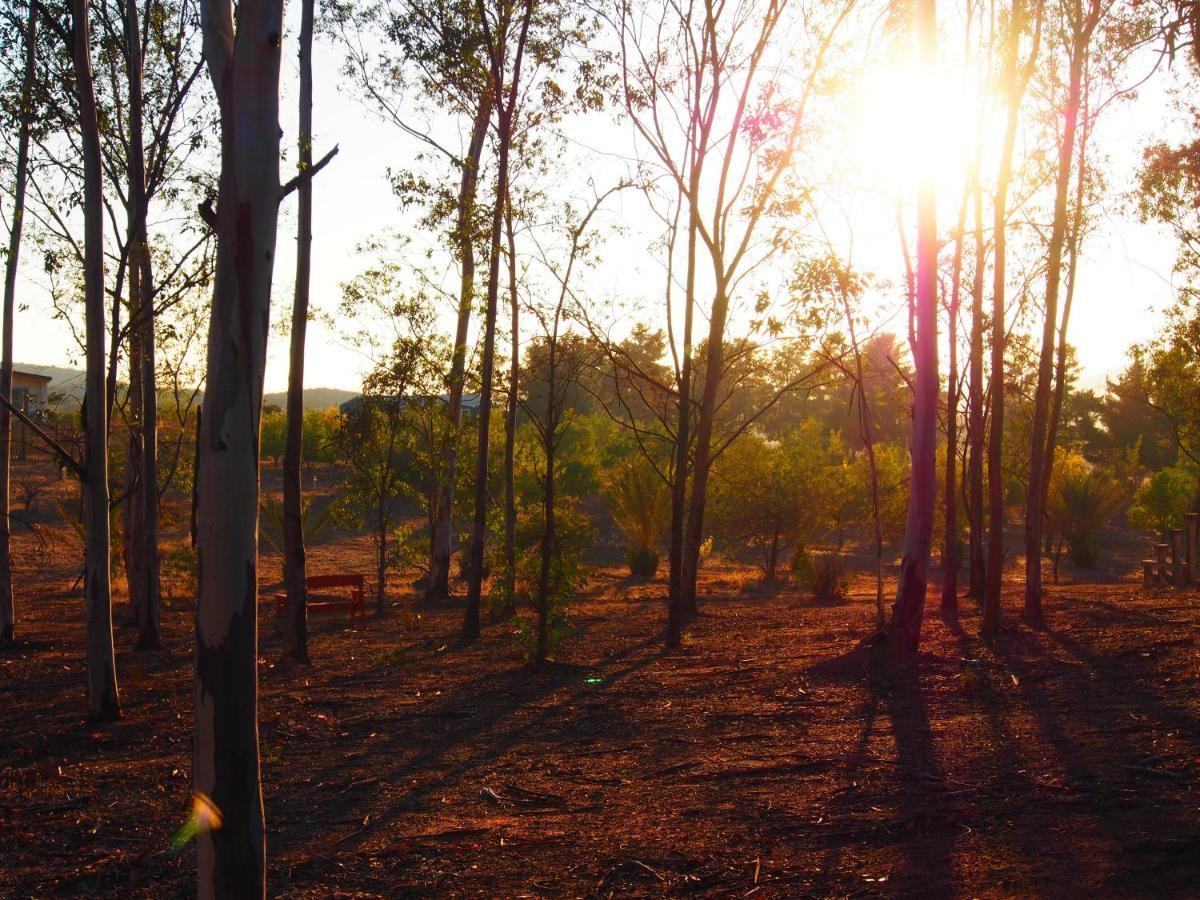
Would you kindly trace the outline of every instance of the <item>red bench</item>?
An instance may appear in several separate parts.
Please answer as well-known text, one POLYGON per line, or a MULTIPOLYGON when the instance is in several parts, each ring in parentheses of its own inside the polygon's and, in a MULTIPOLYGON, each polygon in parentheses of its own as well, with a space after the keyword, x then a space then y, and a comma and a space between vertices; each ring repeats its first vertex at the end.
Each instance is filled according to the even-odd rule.
MULTIPOLYGON (((330 575, 311 575, 306 578, 307 591, 331 588, 350 588, 350 597, 318 600, 308 600, 306 607, 309 612, 320 612, 349 610, 351 624, 353 626, 356 614, 365 623, 365 577, 361 574, 334 574, 330 575)), ((286 591, 274 594, 278 614, 282 615, 285 609, 287 596, 286 591)))

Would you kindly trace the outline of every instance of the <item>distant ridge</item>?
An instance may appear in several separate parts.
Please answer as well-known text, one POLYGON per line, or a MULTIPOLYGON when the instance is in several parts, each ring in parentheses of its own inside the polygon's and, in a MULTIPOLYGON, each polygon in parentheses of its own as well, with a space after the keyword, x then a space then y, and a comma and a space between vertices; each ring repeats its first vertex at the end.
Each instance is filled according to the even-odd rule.
MULTIPOLYGON (((350 398, 358 396, 358 392, 322 387, 306 388, 303 393, 303 405, 305 409, 325 409, 338 406, 350 398)), ((264 394, 264 406, 276 406, 283 410, 286 404, 286 391, 264 394)))
MULTIPOLYGON (((85 388, 84 380, 85 374, 82 370, 56 366, 14 362, 14 369, 50 377, 49 391, 52 395, 59 394, 65 402, 76 405, 82 400, 85 388)), ((304 390, 304 409, 325 409, 338 406, 350 398, 357 396, 357 392, 340 389, 323 387, 313 387, 304 390)), ((264 394, 264 405, 284 408, 286 400, 286 391, 264 394)))

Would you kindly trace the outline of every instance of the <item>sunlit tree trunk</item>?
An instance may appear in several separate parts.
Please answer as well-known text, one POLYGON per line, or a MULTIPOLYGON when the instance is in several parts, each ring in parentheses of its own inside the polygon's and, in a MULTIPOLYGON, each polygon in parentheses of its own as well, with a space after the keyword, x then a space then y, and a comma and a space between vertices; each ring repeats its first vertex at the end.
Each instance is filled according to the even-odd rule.
MULTIPOLYGON (((307 635, 306 552, 304 541, 302 483, 304 364, 310 288, 313 208, 313 179, 307 178, 298 187, 297 255, 286 410, 286 432, 283 471, 283 517, 285 601, 282 643, 282 657, 304 664, 309 662, 307 635)), ((300 82, 299 101, 298 170, 303 173, 312 167, 312 49, 315 0, 302 0, 299 57, 300 82)))
MULTIPOLYGON (((1084 211, 1083 207, 1087 172, 1087 148, 1089 128, 1085 95, 1082 127, 1078 144, 1079 148, 1074 203, 1074 221, 1070 231, 1067 272, 1067 286, 1061 323, 1059 328, 1054 395, 1048 424, 1047 450, 1044 462, 1042 482, 1043 493, 1042 500, 1044 510, 1048 496, 1067 382, 1066 368, 1067 358, 1066 334, 1070 319, 1076 284, 1078 257, 1084 229, 1084 211)), ((1058 578, 1058 556, 1056 552, 1054 580, 1058 578)))
POLYGON ((259 433, 280 190, 279 175, 280 132, 278 98, 283 9, 280 0, 240 0, 235 28, 232 4, 203 0, 201 7, 205 57, 221 110, 221 169, 216 217, 217 251, 202 420, 198 438, 197 511, 198 581, 193 779, 196 792, 210 799, 220 813, 222 827, 197 834, 198 893, 201 898, 265 896, 265 841, 257 726, 257 534, 259 491, 259 433))
POLYGON ((550 638, 549 629, 551 567, 556 549, 555 490, 555 451, 558 435, 557 427, 559 412, 557 397, 558 389, 556 381, 557 320, 556 316, 555 332, 548 344, 547 397, 547 415, 543 437, 543 445, 546 467, 543 484, 543 531, 540 550, 540 565, 536 600, 538 615, 536 658, 537 662, 544 662, 548 655, 550 638))
MULTIPOLYGON (((673 476, 671 501, 672 507, 669 552, 668 613, 667 646, 672 648, 680 646, 682 635, 685 536, 687 517, 687 492, 689 477, 689 448, 691 437, 692 334, 695 303, 695 282, 698 230, 698 214, 693 205, 689 203, 689 217, 683 339, 678 388, 678 413, 675 438, 673 476)), ((694 191, 698 180, 698 171, 694 165, 691 177, 694 191)))
POLYGON ((449 597, 450 562, 453 537, 453 511, 457 469, 458 437, 461 423, 462 401, 464 390, 468 332, 474 297, 475 267, 473 225, 480 165, 493 109, 492 90, 487 88, 479 99, 467 154, 463 164, 457 201, 456 240, 460 255, 460 278, 459 301, 454 350, 449 378, 449 395, 447 407, 447 431, 443 447, 431 540, 431 554, 426 596, 431 599, 443 599, 449 597))
MULTIPOLYGON (((1058 326, 1058 298, 1062 275, 1063 256, 1069 224, 1068 198, 1075 147, 1075 137, 1079 116, 1084 62, 1095 19, 1079 22, 1077 4, 1069 68, 1068 96, 1064 114, 1064 125, 1059 147, 1054 208, 1048 254, 1043 326, 1031 437, 1030 463, 1026 502, 1025 535, 1025 560, 1026 578, 1023 616, 1035 625, 1043 621, 1041 564, 1047 456, 1053 456, 1053 447, 1048 445, 1048 438, 1054 364, 1056 330, 1058 326)), ((1093 1, 1098 17, 1099 1, 1093 1)))
MULTIPOLYGON (((916 306, 915 391, 911 442, 911 475, 905 535, 897 595, 892 611, 889 638, 895 652, 906 657, 917 653, 927 589, 928 569, 937 491, 936 452, 939 389, 937 339, 937 267, 936 196, 932 174, 926 174, 918 190, 917 287, 915 301, 916 306)), ((936 63, 935 0, 920 0, 916 10, 920 64, 932 73, 936 63)), ((917 128, 927 132, 936 120, 928 112, 918 117, 917 128)), ((916 98, 924 108, 932 109, 933 97, 916 98)))
MULTIPOLYGON (((130 623, 136 624, 140 622, 145 601, 145 571, 143 563, 143 524, 144 508, 142 486, 144 463, 142 456, 142 408, 140 376, 130 378, 126 408, 129 431, 127 438, 127 454, 124 475, 124 500, 120 506, 123 532, 122 551, 128 590, 130 623)), ((127 282, 130 305, 133 309, 141 301, 140 278, 135 265, 128 270, 127 282)), ((140 372, 141 346, 135 335, 131 335, 128 360, 131 374, 140 372)))
POLYGON ((519 404, 519 382, 520 374, 519 355, 520 341, 519 305, 513 219, 510 197, 506 204, 505 221, 508 250, 508 266, 511 324, 511 351, 508 398, 505 427, 504 470, 505 502, 504 513, 504 549, 505 561, 504 584, 504 607, 500 613, 507 618, 515 615, 516 527, 515 466, 515 437, 519 404))
POLYGON ((703 541, 703 528, 709 472, 711 465, 711 445, 717 398, 724 365, 724 335, 727 322, 729 300, 722 272, 718 272, 716 289, 711 314, 705 365, 705 377, 699 405, 691 483, 691 492, 686 521, 680 604, 685 615, 697 614, 697 584, 700 548, 703 541))
MULTIPOLYGON (((1006 45, 1003 73, 1003 84, 1008 92, 1008 106, 1006 128, 999 165, 994 202, 994 233, 993 300, 990 391, 991 427, 988 452, 989 525, 986 582, 981 629, 983 639, 989 643, 995 640, 999 630, 1004 551, 1005 506, 1004 501, 1003 444, 1005 401, 1005 375, 1004 354, 1006 346, 1005 312, 1007 199, 1011 181, 1020 107, 1028 76, 1018 77, 1018 51, 1027 16, 1025 0, 1014 0, 1006 45)), ((1030 67, 1036 54, 1030 56, 1030 67)))
POLYGON ((941 610, 948 615, 958 615, 958 508, 957 465, 959 394, 958 349, 958 322, 960 302, 965 221, 970 198, 968 192, 964 191, 956 227, 951 282, 951 298, 948 309, 948 368, 946 402, 946 448, 944 497, 943 570, 941 610))
MULTIPOLYGON (((36 6, 30 2, 27 18, 25 68, 22 81, 20 123, 17 141, 17 155, 12 200, 12 215, 8 253, 6 260, 3 304, 3 323, 0 335, 0 395, 10 404, 12 397, 13 345, 16 278, 20 252, 28 171, 33 86, 36 75, 36 6)), ((0 403, 0 641, 13 641, 15 633, 15 608, 12 578, 10 500, 11 456, 11 415, 7 405, 0 403)))
POLYGON ((985 454, 983 338, 984 328, 983 295, 986 246, 983 231, 983 197, 978 172, 973 174, 974 238, 974 269, 971 293, 971 320, 967 431, 968 441, 967 503, 969 516, 968 575, 968 592, 971 597, 981 599, 985 592, 984 519, 984 462, 985 454))

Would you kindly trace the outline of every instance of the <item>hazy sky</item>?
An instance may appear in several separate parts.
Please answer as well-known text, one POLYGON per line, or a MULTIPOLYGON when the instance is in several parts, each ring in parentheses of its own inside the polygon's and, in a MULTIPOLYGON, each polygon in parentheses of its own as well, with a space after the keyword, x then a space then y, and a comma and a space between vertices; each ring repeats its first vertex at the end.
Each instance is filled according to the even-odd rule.
MULTIPOLYGON (((1102 384, 1104 376, 1122 369, 1129 344, 1151 337, 1172 294, 1171 270, 1176 248, 1166 229, 1137 223, 1119 193, 1131 186, 1143 144, 1161 134, 1169 113, 1165 78, 1156 78, 1136 100, 1108 112, 1095 141, 1110 158, 1109 180, 1113 209, 1085 245, 1069 339, 1077 347, 1085 387, 1102 384)), ((396 129, 375 119, 339 81, 340 52, 327 45, 318 45, 315 60, 315 157, 337 142, 341 152, 316 180, 312 286, 313 305, 332 311, 340 295, 340 286, 368 262, 354 251, 360 243, 412 227, 402 215, 386 181, 387 167, 403 167, 417 148, 396 129)), ((49 304, 32 268, 37 264, 30 254, 25 257, 19 297, 29 307, 17 315, 16 362, 60 365, 79 361, 64 325, 50 319, 49 304)), ((635 301, 661 293, 661 272, 644 251, 645 233, 635 225, 612 241, 604 257, 614 264, 591 275, 593 289, 635 301)), ((306 369, 308 385, 357 389, 369 362, 320 321, 309 329, 306 369)), ((289 317, 294 268, 294 202, 286 203, 280 218, 273 321, 289 317)), ((285 178, 294 158, 295 110, 294 27, 289 34, 282 105, 285 142, 289 152, 285 178)), ((268 392, 286 388, 287 335, 274 333, 270 345, 266 377, 268 392)), ((598 155, 576 146, 598 185, 610 184, 626 167, 618 155, 598 155)), ((579 135, 578 145, 612 147, 628 140, 626 127, 594 123, 579 135)), ((618 198, 610 204, 609 223, 645 218, 645 209, 632 200, 618 198)), ((888 245, 869 254, 877 258, 895 250, 894 271, 902 271, 898 248, 888 245)))

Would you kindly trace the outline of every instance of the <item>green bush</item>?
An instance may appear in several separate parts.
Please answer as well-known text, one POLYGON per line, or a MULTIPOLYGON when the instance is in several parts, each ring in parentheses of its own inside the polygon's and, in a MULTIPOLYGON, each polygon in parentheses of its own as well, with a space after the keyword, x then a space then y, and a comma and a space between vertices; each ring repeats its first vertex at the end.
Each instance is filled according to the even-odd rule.
POLYGON ((802 588, 811 593, 814 600, 825 602, 845 600, 848 595, 849 585, 847 566, 842 556, 836 553, 802 552, 793 557, 792 568, 793 575, 802 588))
POLYGON ((1133 527, 1157 533, 1161 533, 1170 529, 1183 527, 1183 514, 1195 508, 1197 485, 1197 474, 1179 466, 1171 466, 1154 473, 1140 485, 1128 514, 1129 524, 1133 527))
POLYGON ((659 567, 660 555, 655 548, 635 547, 628 551, 627 560, 631 575, 641 578, 653 578, 659 567))

